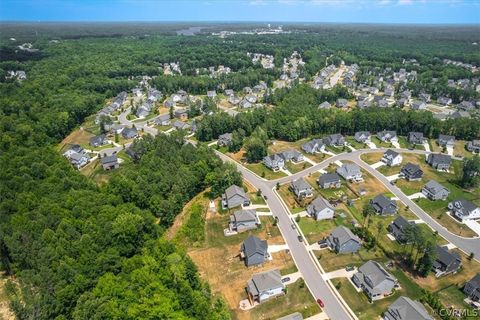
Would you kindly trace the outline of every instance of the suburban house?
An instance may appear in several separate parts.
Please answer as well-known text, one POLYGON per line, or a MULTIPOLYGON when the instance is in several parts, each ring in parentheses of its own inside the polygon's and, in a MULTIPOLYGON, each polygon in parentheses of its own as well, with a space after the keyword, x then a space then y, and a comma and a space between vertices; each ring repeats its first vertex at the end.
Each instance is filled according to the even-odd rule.
POLYGON ((421 100, 422 101, 427 103, 431 101, 431 95, 427 93, 421 93, 420 92, 419 97, 421 100))
POLYGON ((428 155, 427 159, 427 163, 437 170, 448 170, 451 164, 452 160, 450 155, 449 155, 437 153, 434 154, 432 153, 428 155))
POLYGON ((403 160, 403 159, 402 155, 393 150, 389 149, 383 154, 383 156, 381 160, 383 162, 387 165, 391 167, 393 166, 400 165, 403 160))
POLYGON ((241 246, 241 257, 245 262, 246 267, 263 264, 269 256, 268 249, 268 245, 266 240, 261 240, 255 236, 251 235, 245 239, 241 246))
POLYGON ((392 275, 385 270, 379 263, 375 261, 369 260, 363 265, 359 268, 357 273, 352 277, 352 280, 356 286, 364 290, 371 301, 382 299, 382 298, 391 294, 397 284, 397 279, 392 275))
POLYGON ((480 273, 478 273, 471 279, 465 284, 463 291, 468 297, 470 299, 473 301, 478 302, 480 301, 480 273))
POLYGON ((300 198, 312 197, 313 195, 313 188, 302 178, 292 181, 292 182, 290 187, 293 192, 297 198, 302 199, 300 198))
POLYGON ((89 145, 93 147, 97 147, 102 146, 108 143, 108 141, 105 134, 100 134, 102 135, 95 136, 90 138, 89 141, 89 145))
POLYGON ((232 140, 232 133, 226 133, 219 136, 218 139, 217 145, 220 146, 227 146, 231 144, 232 140))
POLYGON ((174 117, 182 121, 186 121, 188 118, 188 113, 186 109, 182 108, 180 109, 178 109, 174 110, 174 117))
POLYGON ((105 170, 110 170, 115 169, 119 167, 119 164, 118 160, 117 155, 112 155, 108 156, 101 158, 101 163, 104 171, 105 170))
POLYGON ((457 108, 462 110, 469 111, 474 109, 475 107, 473 103, 469 101, 462 101, 461 103, 457 105, 457 108))
POLYGON ((320 196, 319 196, 311 202, 307 207, 306 210, 309 215, 317 220, 332 219, 334 215, 334 209, 330 203, 325 199, 320 196))
POLYGON ((233 213, 230 217, 229 227, 230 231, 242 232, 247 230, 256 229, 259 224, 260 226, 260 221, 256 211, 252 209, 253 210, 238 210, 233 213))
POLYGON ((423 133, 419 132, 409 132, 408 138, 408 142, 412 144, 421 144, 425 143, 426 139, 424 137, 423 133))
POLYGON ((394 142, 398 141, 398 137, 397 136, 396 131, 390 131, 384 130, 382 131, 377 133, 377 138, 381 140, 383 142, 394 142))
POLYGON ((319 105, 320 110, 321 109, 329 109, 331 108, 331 104, 327 101, 323 102, 319 105))
POLYGON ((443 246, 436 245, 437 258, 433 264, 432 269, 435 273, 435 276, 438 277, 452 273, 456 273, 462 264, 460 255, 456 252, 450 252, 447 246, 441 247, 443 246))
POLYGON ((388 87, 384 89, 384 96, 388 98, 392 98, 394 96, 395 92, 394 93, 394 88, 390 87, 388 87))
POLYGON ((302 314, 298 312, 294 312, 294 313, 288 315, 277 319, 278 320, 304 320, 304 319, 302 314))
POLYGON ((172 125, 173 128, 177 130, 187 130, 191 127, 190 126, 187 122, 179 121, 181 120, 176 120, 172 125))
POLYGON ((257 302, 261 303, 271 298, 279 295, 284 294, 285 285, 282 282, 280 271, 278 269, 274 269, 269 271, 253 274, 252 279, 247 282, 247 289, 248 297, 251 303, 257 302))
POLYGON ((263 162, 266 167, 269 168, 274 171, 278 171, 284 168, 285 164, 285 162, 283 158, 277 154, 272 154, 274 155, 271 155, 264 157, 263 162))
POLYGON ((454 119, 463 118, 471 118, 471 114, 469 112, 461 110, 458 110, 450 114, 450 117, 454 119))
POLYGON ((286 150, 279 153, 279 156, 283 158, 285 162, 290 161, 296 163, 298 163, 304 161, 304 157, 303 154, 296 150, 290 149, 288 150, 286 150))
POLYGON ((421 192, 429 199, 434 201, 435 200, 446 200, 449 194, 449 190, 434 180, 431 180, 423 187, 421 192))
POLYGON ((362 179, 362 173, 360 168, 357 164, 351 163, 345 163, 339 168, 337 168, 336 172, 345 179, 351 181, 351 180, 356 181, 361 181, 362 179))
POLYGON ((339 146, 337 147, 343 146, 345 145, 345 141, 344 137, 340 134, 333 134, 327 136, 322 139, 324 144, 327 146, 339 146))
POLYGON ((138 132, 136 128, 135 127, 129 128, 127 127, 123 129, 121 134, 125 139, 129 139, 136 138, 138 136, 138 132))
POLYGON ((390 305, 385 313, 384 312, 383 319, 386 320, 433 320, 434 318, 430 316, 424 306, 418 301, 412 300, 405 296, 401 296, 390 305))
POLYGON ((306 151, 305 152, 310 154, 317 153, 324 151, 325 145, 322 139, 314 139, 302 145, 302 150, 306 151))
POLYGON ((239 206, 246 206, 250 205, 250 200, 245 193, 245 191, 240 187, 236 185, 232 185, 226 189, 224 194, 222 196, 222 202, 223 206, 230 209, 239 206))
POLYGON ((245 99, 244 99, 242 100, 241 100, 239 104, 240 108, 245 109, 251 108, 252 107, 252 103, 245 99))
POLYGON ((359 237, 352 233, 352 231, 344 226, 339 226, 334 229, 330 235, 326 238, 326 242, 331 249, 337 253, 342 254, 353 253, 358 251, 361 247, 361 241, 359 237))
POLYGON ((452 103, 452 99, 447 97, 442 97, 444 96, 437 98, 437 103, 445 106, 450 105, 452 103))
POLYGON ((235 105, 239 104, 242 100, 238 97, 235 95, 231 95, 229 96, 228 97, 228 101, 230 104, 235 105))
POLYGON ((232 89, 225 89, 224 92, 225 96, 231 97, 230 96, 234 95, 234 90, 232 89))
POLYGON ((370 201, 370 203, 373 208, 378 215, 392 215, 397 213, 397 209, 398 209, 397 205, 395 201, 388 198, 382 194, 378 195, 370 201))
POLYGON ((82 168, 84 166, 89 162, 90 158, 88 154, 82 149, 82 150, 83 151, 79 152, 73 150, 69 150, 65 153, 64 154, 68 159, 72 165, 78 169, 82 168))
POLYGON ((362 143, 364 143, 370 141, 370 139, 371 135, 369 131, 360 131, 355 133, 354 138, 357 142, 362 143))
POLYGON ((448 206, 453 216, 454 216, 458 219, 463 222, 466 220, 468 220, 480 218, 480 208, 476 205, 470 201, 463 199, 458 199, 449 203, 448 206))
POLYGON ((425 110, 427 106, 425 102, 424 101, 416 100, 412 102, 411 107, 414 110, 425 110))
POLYGON ((340 176, 336 173, 326 173, 321 175, 317 181, 318 185, 322 188, 340 188, 341 184, 341 180, 340 176))
POLYGON ((415 224, 411 222, 410 222, 403 217, 402 216, 398 216, 387 228, 387 229, 391 235, 395 237, 395 238, 398 242, 403 244, 407 243, 407 239, 405 237, 405 230, 410 227, 411 227, 415 224))
POLYGON ((402 168, 399 175, 409 181, 417 181, 421 179, 423 175, 423 172, 418 165, 409 162, 402 168))
POLYGON ((440 134, 437 141, 439 146, 446 147, 453 147, 455 143, 455 137, 453 136, 440 134))
POLYGON ((172 99, 166 99, 163 104, 164 106, 164 107, 168 108, 172 108, 176 106, 176 102, 172 99))
POLYGON ((212 99, 216 97, 216 95, 217 95, 215 90, 210 90, 212 91, 207 91, 207 96, 208 98, 212 98, 212 99))
POLYGON ((153 121, 154 124, 160 126, 165 126, 170 125, 171 121, 170 116, 169 114, 163 114, 165 115, 161 115, 155 118, 153 121))
POLYGON ((480 153, 480 140, 471 140, 473 141, 469 141, 467 145, 467 150, 472 151, 470 152, 480 153))
POLYGON ((336 100, 336 107, 339 108, 343 108, 347 107, 348 103, 348 101, 346 99, 340 98, 336 100))

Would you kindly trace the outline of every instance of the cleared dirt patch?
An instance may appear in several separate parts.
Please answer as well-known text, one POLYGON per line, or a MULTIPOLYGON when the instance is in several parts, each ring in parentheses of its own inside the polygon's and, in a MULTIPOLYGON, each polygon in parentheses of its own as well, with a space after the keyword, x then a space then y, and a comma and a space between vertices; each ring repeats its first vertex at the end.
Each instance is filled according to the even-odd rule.
POLYGON ((1 273, 0 276, 0 319, 5 320, 12 320, 16 319, 14 314, 10 308, 9 305, 9 301, 7 296, 5 292, 5 285, 7 281, 7 279, 4 274, 5 273, 1 273))
POLYGON ((89 139, 95 135, 81 128, 74 131, 65 138, 58 146, 58 151, 63 152, 65 151, 69 144, 77 144, 84 145, 89 143, 89 139))

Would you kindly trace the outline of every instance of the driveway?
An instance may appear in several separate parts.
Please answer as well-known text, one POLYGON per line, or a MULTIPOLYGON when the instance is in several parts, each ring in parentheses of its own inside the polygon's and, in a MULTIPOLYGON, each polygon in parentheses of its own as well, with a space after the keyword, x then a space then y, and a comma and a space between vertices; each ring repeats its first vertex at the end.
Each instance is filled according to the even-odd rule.
POLYGON ((465 225, 466 225, 476 233, 480 236, 480 223, 478 221, 472 220, 467 220, 465 221, 465 225))
POLYGON ((329 280, 335 278, 351 278, 357 271, 357 269, 356 268, 352 269, 354 270, 348 271, 344 268, 343 268, 336 270, 322 275, 325 280, 329 280))
POLYGON ((385 165, 385 163, 381 161, 380 161, 378 162, 377 162, 371 165, 372 168, 376 169, 380 167, 385 165))

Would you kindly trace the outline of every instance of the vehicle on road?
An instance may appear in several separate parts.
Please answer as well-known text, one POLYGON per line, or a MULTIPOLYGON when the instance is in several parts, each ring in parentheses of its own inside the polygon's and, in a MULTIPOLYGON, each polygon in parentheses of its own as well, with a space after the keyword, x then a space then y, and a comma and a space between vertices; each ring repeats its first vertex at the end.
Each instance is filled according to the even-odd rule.
POLYGON ((287 282, 291 280, 290 277, 286 277, 281 280, 282 282, 283 283, 287 282))
POLYGON ((317 301, 317 302, 320 306, 321 307, 323 308, 324 306, 324 304, 322 300, 318 298, 317 301))
POLYGON ((265 194, 264 196, 264 199, 267 200, 268 200, 268 198, 265 194))
POLYGON ((300 234, 298 237, 298 240, 301 242, 303 242, 303 238, 300 234))
POLYGON ((294 224, 291 225, 292 229, 296 229, 296 225, 294 224))

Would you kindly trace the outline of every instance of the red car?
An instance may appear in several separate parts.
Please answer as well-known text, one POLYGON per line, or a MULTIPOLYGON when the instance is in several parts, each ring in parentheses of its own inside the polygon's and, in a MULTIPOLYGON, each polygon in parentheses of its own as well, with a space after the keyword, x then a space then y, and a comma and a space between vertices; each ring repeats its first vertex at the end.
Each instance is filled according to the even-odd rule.
POLYGON ((323 309, 324 305, 324 304, 322 300, 318 298, 317 301, 317 302, 323 309))

